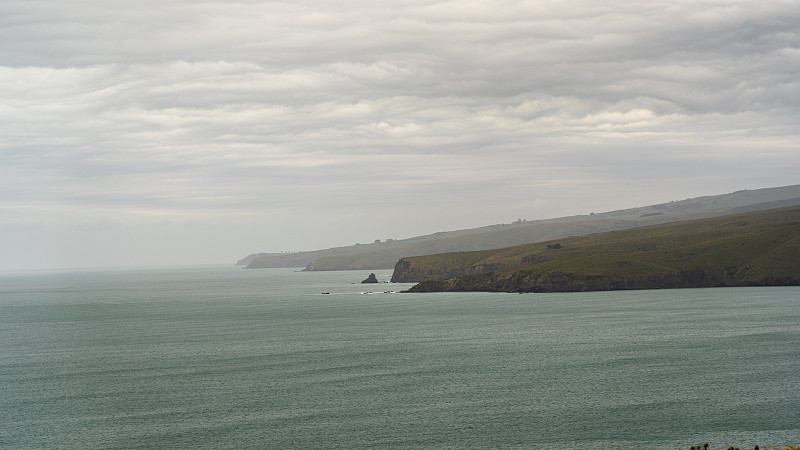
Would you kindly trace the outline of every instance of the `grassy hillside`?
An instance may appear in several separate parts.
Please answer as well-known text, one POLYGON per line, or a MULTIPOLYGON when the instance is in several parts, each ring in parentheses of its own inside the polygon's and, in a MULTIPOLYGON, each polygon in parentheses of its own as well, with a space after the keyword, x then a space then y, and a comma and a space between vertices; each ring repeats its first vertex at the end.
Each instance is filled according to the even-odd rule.
POLYGON ((800 285, 800 207, 675 223, 593 235, 487 251, 450 253, 401 259, 396 265, 393 281, 405 282, 427 280, 414 287, 411 291, 477 291, 532 292, 759 285, 800 285))
POLYGON ((250 268, 283 267, 305 267, 309 270, 362 270, 390 268, 402 257, 434 254, 446 252, 492 249, 600 232, 633 228, 655 224, 730 214, 741 208, 760 210, 781 206, 800 205, 800 185, 782 187, 740 191, 728 194, 695 198, 648 206, 607 212, 532 221, 518 221, 514 223, 493 225, 474 229, 447 231, 406 239, 354 245, 307 252, 280 254, 253 254, 237 262, 250 268))
POLYGON ((633 228, 659 222, 664 216, 652 217, 625 220, 619 219, 601 219, 559 223, 542 223, 513 226, 496 226, 496 229, 468 235, 444 237, 434 240, 411 243, 379 251, 349 255, 323 257, 316 259, 308 266, 308 270, 366 270, 372 268, 393 268, 399 259, 409 256, 415 256, 457 251, 469 251, 502 248, 519 244, 545 241, 570 236, 582 235, 612 230, 633 228))

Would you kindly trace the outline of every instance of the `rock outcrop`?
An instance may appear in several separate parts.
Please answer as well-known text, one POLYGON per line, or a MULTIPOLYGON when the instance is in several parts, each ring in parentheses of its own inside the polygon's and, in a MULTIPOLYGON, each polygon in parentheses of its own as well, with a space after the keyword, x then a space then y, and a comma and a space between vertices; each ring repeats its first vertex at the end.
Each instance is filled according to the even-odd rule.
POLYGON ((368 277, 360 283, 363 283, 361 284, 375 283, 379 283, 374 273, 370 273, 368 277))

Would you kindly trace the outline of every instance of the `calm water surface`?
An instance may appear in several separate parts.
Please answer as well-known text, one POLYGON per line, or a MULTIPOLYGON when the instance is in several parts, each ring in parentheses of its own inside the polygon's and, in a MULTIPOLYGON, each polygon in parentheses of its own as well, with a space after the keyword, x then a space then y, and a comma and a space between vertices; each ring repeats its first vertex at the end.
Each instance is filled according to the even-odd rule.
MULTIPOLYGON (((359 285, 368 272, 299 273, 288 269, 191 268, 60 273, 0 273, 0 447, 9 448, 556 448, 678 448, 709 441, 715 446, 781 444, 800 441, 800 288, 745 288, 562 294, 391 294, 409 285, 359 285)), ((390 271, 378 271, 379 280, 388 280, 390 271)))

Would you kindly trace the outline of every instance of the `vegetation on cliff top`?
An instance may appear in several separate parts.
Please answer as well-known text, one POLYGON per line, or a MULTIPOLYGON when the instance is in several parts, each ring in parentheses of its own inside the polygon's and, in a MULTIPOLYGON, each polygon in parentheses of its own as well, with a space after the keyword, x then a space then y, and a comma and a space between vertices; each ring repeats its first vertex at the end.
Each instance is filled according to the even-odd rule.
POLYGON ((800 285, 800 208, 793 207, 773 211, 683 222, 558 240, 549 242, 476 252, 460 252, 401 259, 397 264, 392 281, 423 281, 412 288, 411 292, 447 291, 542 292, 730 286, 780 285, 800 285))

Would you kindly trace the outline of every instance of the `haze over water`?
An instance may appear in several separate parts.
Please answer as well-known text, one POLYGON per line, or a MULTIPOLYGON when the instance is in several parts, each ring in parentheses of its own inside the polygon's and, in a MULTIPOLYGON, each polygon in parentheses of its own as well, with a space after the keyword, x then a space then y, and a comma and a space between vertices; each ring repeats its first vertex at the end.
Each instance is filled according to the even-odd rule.
MULTIPOLYGON (((301 273, 286 269, 247 271, 230 267, 95 272, 0 274, 0 448, 242 448, 360 448, 371 447, 416 448, 678 448, 709 441, 714 446, 780 445, 800 440, 800 288, 707 289, 560 294, 394 294, 409 285, 354 285, 367 275, 355 272, 301 273)), ((378 279, 388 280, 389 271, 381 271, 378 279)))

